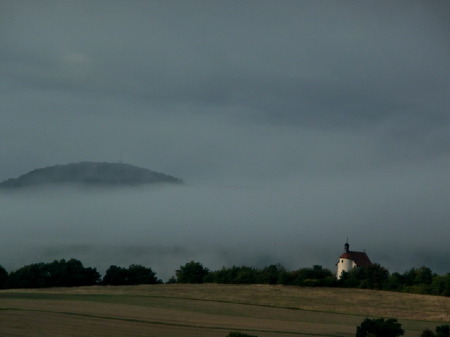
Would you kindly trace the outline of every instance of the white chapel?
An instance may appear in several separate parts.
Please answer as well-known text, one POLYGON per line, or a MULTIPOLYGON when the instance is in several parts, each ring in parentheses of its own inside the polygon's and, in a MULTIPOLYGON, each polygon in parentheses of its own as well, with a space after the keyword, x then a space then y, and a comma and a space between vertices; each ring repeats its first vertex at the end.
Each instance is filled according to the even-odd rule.
POLYGON ((343 271, 348 272, 352 270, 353 268, 371 265, 372 263, 369 258, 365 252, 351 251, 349 250, 349 246, 348 241, 344 246, 345 252, 341 254, 337 263, 336 262, 337 269, 336 276, 339 280, 343 271))

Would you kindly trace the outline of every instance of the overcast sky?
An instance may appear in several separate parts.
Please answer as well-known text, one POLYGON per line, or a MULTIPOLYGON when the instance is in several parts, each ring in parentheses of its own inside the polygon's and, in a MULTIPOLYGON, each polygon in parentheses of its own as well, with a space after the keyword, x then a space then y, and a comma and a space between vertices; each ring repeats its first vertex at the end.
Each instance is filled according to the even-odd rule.
POLYGON ((440 273, 450 272, 450 178, 450 3, 446 1, 197 1, 0 1, 0 180, 16 177, 38 167, 84 161, 125 162, 182 178, 188 184, 182 188, 129 190, 117 192, 44 191, 1 196, 0 219, 3 232, 0 236, 0 264, 10 269, 35 262, 74 257, 100 269, 112 264, 140 263, 153 268, 161 278, 172 275, 177 267, 193 259, 212 269, 234 264, 261 265, 278 262, 292 269, 319 264, 332 269, 348 236, 352 250, 366 250, 370 258, 394 272, 425 265, 440 273))

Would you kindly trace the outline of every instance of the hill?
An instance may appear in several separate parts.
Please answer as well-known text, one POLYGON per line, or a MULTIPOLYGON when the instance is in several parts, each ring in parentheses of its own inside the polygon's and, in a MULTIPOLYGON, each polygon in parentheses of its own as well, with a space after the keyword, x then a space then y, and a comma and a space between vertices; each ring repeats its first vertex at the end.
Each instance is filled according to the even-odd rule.
POLYGON ((95 162, 86 162, 74 163, 63 165, 57 165, 36 169, 29 172, 16 178, 9 179, 0 183, 0 188, 5 189, 13 189, 46 185, 77 184, 81 184, 87 186, 134 186, 148 184, 157 184, 164 183, 179 184, 183 181, 172 176, 127 164, 119 163, 95 162))
POLYGON ((264 285, 225 285, 209 284, 193 285, 174 284, 170 285, 113 286, 100 286, 76 288, 60 288, 29 290, 0 290, 0 336, 65 336, 69 330, 72 337, 82 336, 103 337, 109 336, 224 337, 231 331, 239 331, 260 337, 326 336, 331 337, 353 337, 357 326, 367 317, 390 317, 397 318, 405 331, 405 337, 418 337, 425 328, 434 330, 436 326, 449 323, 450 298, 433 296, 358 289, 292 287, 264 285))

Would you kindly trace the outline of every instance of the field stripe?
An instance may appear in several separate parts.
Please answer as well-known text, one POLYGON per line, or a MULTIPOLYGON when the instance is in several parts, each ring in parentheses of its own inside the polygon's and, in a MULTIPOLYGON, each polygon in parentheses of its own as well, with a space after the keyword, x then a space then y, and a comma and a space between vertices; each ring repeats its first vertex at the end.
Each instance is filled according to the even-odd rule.
MULTIPOLYGON (((217 299, 194 298, 178 296, 138 295, 128 295, 127 298, 139 298, 172 299, 188 301, 204 302, 221 303, 248 306, 270 308, 319 313, 345 315, 343 316, 363 317, 361 318, 373 317, 366 314, 359 314, 359 313, 335 310, 330 310, 310 309, 298 307, 253 303, 248 303, 237 301, 230 301, 217 299)), ((119 303, 120 301, 107 300, 112 298, 117 299, 122 299, 123 295, 101 294, 66 294, 44 293, 40 294, 32 293, 0 293, 0 298, 14 298, 19 299, 42 300, 42 294, 47 295, 46 300, 65 300, 88 301, 92 301, 94 298, 96 302, 110 303, 119 303)), ((432 320, 401 318, 401 321, 406 322, 418 322, 439 324, 443 321, 432 320)), ((339 335, 327 334, 317 334, 313 336, 335 337, 339 335)), ((293 333, 291 334, 304 335, 313 335, 309 333, 293 333)), ((159 325, 169 325, 172 323, 163 322, 159 325)), ((191 327, 184 325, 179 325, 181 327, 191 327)), ((258 330, 262 332, 269 332, 271 331, 258 330)), ((134 305, 141 305, 138 303, 131 303, 134 305)), ((159 324, 157 323, 147 322, 151 324, 159 324)), ((287 332, 280 331, 280 333, 285 333, 287 332)), ((173 326, 179 326, 174 323, 173 326)))
MULTIPOLYGON (((127 298, 136 298, 140 299, 144 297, 146 298, 165 299, 172 299, 188 301, 205 302, 232 304, 247 306, 270 308, 320 313, 325 313, 363 317, 367 317, 367 315, 357 313, 347 312, 336 310, 330 310, 310 309, 298 307, 273 305, 267 304, 250 303, 235 301, 231 301, 216 299, 206 299, 175 296, 139 295, 127 295, 127 298)), ((115 301, 107 300, 112 298, 121 299, 123 295, 97 294, 93 295, 91 294, 87 295, 81 294, 65 294, 43 293, 48 296, 46 299, 51 300, 66 300, 91 301, 94 297, 96 302, 111 303, 118 303, 115 301)), ((1 294, 0 292, 0 298, 28 299, 33 300, 42 300, 43 298, 42 294, 26 293, 7 293, 1 294)), ((138 303, 133 303, 133 305, 141 305, 138 303)))
POLYGON ((0 311, 8 311, 31 312, 47 313, 64 315, 71 316, 90 318, 109 320, 129 322, 136 323, 142 323, 152 325, 168 326, 175 327, 186 328, 201 329, 234 331, 272 333, 276 333, 294 335, 305 336, 328 337, 340 337, 340 335, 332 334, 327 334, 299 332, 291 331, 275 330, 253 329, 234 328, 215 326, 207 326, 184 324, 171 323, 162 321, 152 321, 128 318, 124 318, 108 316, 102 316, 87 314, 71 312, 65 312, 45 310, 28 309, 12 308, 0 308, 0 311))
MULTIPOLYGON (((247 306, 260 307, 298 311, 341 315, 366 318, 369 317, 380 317, 378 316, 372 316, 365 314, 336 310, 326 310, 303 308, 299 307, 285 306, 267 304, 253 303, 249 303, 237 301, 230 301, 218 299, 194 298, 179 296, 138 295, 127 295, 126 298, 141 298, 172 299, 188 301, 205 302, 219 303, 240 305, 247 306)), ((20 293, 22 292, 4 293, 0 292, 0 298, 9 298, 37 300, 42 300, 45 294, 47 300, 65 300, 88 301, 95 299, 96 302, 111 303, 120 303, 120 301, 114 301, 109 299, 122 299, 124 295, 106 294, 61 294, 48 292, 39 294, 35 293, 20 293)), ((433 323, 438 324, 444 321, 425 319, 401 318, 401 321, 408 322, 414 322, 433 323)), ((316 335, 319 336, 336 336, 334 335, 316 335)), ((138 303, 130 303, 134 305, 142 305, 138 303)))

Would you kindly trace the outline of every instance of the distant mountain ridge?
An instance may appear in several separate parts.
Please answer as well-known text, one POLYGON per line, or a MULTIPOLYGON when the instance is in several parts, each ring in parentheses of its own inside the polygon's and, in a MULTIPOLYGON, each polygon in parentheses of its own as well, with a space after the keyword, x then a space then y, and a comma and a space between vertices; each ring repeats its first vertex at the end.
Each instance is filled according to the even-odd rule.
POLYGON ((84 161, 84 162, 50 166, 33 170, 16 178, 6 180, 0 183, 0 188, 5 189, 11 189, 45 185, 80 184, 90 186, 135 186, 147 184, 159 184, 163 183, 178 184, 184 183, 181 179, 172 176, 142 168, 128 164, 119 163, 95 162, 84 161))

